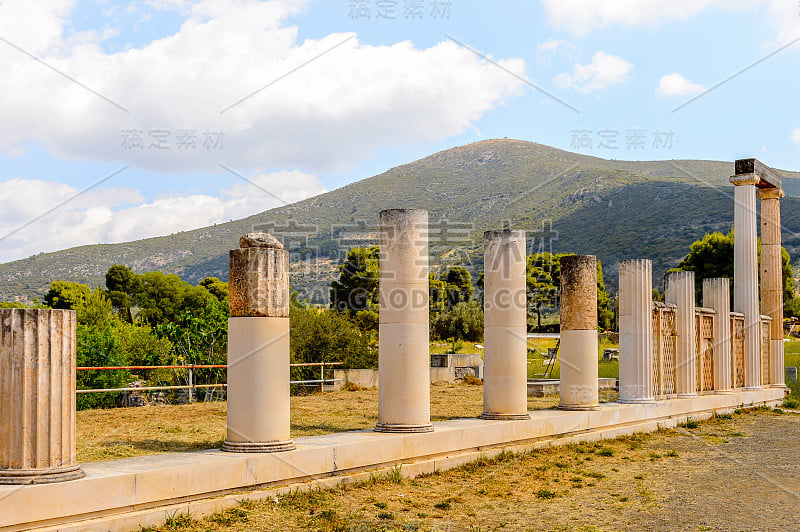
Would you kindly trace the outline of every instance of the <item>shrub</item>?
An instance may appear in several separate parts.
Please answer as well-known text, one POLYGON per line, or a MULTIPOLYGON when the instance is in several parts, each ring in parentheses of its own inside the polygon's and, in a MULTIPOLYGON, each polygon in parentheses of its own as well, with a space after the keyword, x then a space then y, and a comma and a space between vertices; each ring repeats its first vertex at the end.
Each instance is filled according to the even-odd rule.
POLYGON ((439 339, 453 339, 471 341, 482 341, 483 337, 483 311, 479 302, 475 301, 457 303, 452 309, 437 316, 431 325, 432 337, 439 339))

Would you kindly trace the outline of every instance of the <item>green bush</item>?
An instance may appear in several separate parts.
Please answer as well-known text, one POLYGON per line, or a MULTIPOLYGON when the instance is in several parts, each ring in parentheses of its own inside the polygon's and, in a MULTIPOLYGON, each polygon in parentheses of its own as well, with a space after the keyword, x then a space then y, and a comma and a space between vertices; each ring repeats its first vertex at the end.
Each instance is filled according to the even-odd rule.
MULTIPOLYGON (((77 366, 125 366, 127 362, 117 349, 118 344, 110 328, 100 329, 93 327, 79 327, 77 331, 77 366)), ((132 374, 127 370, 90 370, 77 372, 77 389, 98 389, 123 387, 132 380, 132 374)), ((103 393, 77 394, 77 409, 117 407, 121 399, 121 393, 103 393)))
POLYGON ((436 317, 431 325, 431 333, 434 338, 442 340, 447 339, 453 339, 477 342, 483 340, 483 311, 479 302, 475 301, 457 303, 450 311, 443 313, 436 317))
MULTIPOLYGON (((290 339, 293 362, 342 362, 344 368, 377 368, 377 350, 371 343, 371 333, 362 330, 348 318, 346 313, 333 310, 311 308, 307 309, 291 308, 290 313, 291 322, 290 339)), ((292 380, 319 379, 319 368, 294 367, 292 371, 292 380)))

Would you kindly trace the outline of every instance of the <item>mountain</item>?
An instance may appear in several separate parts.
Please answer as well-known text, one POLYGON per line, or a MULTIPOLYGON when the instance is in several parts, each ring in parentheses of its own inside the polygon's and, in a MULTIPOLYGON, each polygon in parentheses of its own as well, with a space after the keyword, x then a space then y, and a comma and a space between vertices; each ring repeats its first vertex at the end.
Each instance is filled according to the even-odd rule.
MULTIPOLYGON (((727 180, 733 172, 733 162, 693 160, 637 161, 608 160, 572 153, 532 142, 505 139, 484 141, 449 149, 304 201, 262 212, 244 219, 165 236, 124 243, 83 246, 0 264, 0 300, 28 300, 43 296, 51 280, 69 280, 103 286, 106 269, 114 263, 125 264, 137 271, 159 270, 177 274, 194 283, 209 275, 227 279, 227 251, 236 247, 239 235, 262 228, 279 234, 293 254, 293 288, 307 289, 316 285, 318 294, 325 297, 330 277, 350 244, 374 242, 378 211, 388 208, 420 208, 428 210, 436 265, 469 261, 482 268, 481 232, 509 225, 529 231, 529 250, 570 251, 597 255, 603 264, 607 286, 615 292, 618 261, 627 258, 652 258, 657 279, 685 255, 691 242, 711 231, 729 231, 733 222, 733 187, 727 180)), ((795 259, 800 247, 800 173, 783 172, 787 198, 782 201, 785 245, 795 259)))

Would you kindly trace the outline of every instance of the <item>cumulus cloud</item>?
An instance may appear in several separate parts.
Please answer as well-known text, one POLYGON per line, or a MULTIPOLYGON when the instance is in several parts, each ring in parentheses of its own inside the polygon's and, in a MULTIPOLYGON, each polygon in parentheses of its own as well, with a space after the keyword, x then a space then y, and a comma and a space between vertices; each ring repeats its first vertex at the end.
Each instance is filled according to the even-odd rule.
POLYGON ((797 3, 793 0, 607 0, 600 1, 586 0, 541 0, 553 26, 565 29, 576 35, 585 35, 593 30, 617 25, 628 26, 641 25, 654 26, 675 20, 686 20, 713 9, 732 11, 766 9, 767 16, 773 26, 777 30, 776 37, 784 43, 800 34, 800 18, 797 13, 797 3))
POLYGON ((44 251, 53 251, 79 245, 102 243, 115 243, 162 235, 242 218, 268 209, 297 201, 324 192, 325 188, 314 175, 294 170, 256 175, 221 191, 218 197, 202 194, 168 194, 147 202, 138 191, 128 188, 98 188, 79 195, 79 189, 65 184, 41 180, 16 178, 0 183, 0 261, 14 260, 44 251))
POLYGON ((797 128, 792 131, 791 137, 793 141, 799 145, 800 145, 800 128, 797 128))
POLYGON ((590 63, 585 65, 575 65, 573 74, 563 73, 556 76, 553 81, 558 85, 565 88, 572 88, 580 92, 588 93, 597 90, 603 89, 613 84, 624 82, 634 65, 617 56, 598 51, 593 55, 590 63))
MULTIPOLYGON (((11 153, 32 141, 43 143, 59 158, 128 162, 142 169, 164 172, 219 171, 219 161, 241 168, 298 168, 315 173, 348 171, 381 149, 406 142, 439 141, 474 127, 482 115, 525 90, 523 82, 449 40, 421 50, 409 42, 376 46, 360 43, 355 34, 343 33, 299 41, 297 28, 286 24, 287 18, 305 7, 303 0, 206 0, 184 8, 187 16, 178 32, 145 45, 114 53, 103 52, 98 37, 80 33, 67 40, 62 36, 73 1, 55 0, 51 2, 22 2, 3 5, 0 35, 80 83, 83 87, 35 61, 19 50, 0 43, 0 59, 5 69, 0 81, 0 151, 11 153), (206 131, 224 133, 224 145, 210 148, 201 144, 206 131), (179 131, 198 134, 197 146, 178 145, 179 131), (140 146, 126 141, 132 131, 144 138, 140 146), (168 142, 153 141, 152 132, 167 132, 168 142)), ((524 77, 524 60, 498 58, 502 66, 524 77)), ((185 5, 179 0, 153 0, 154 5, 165 8, 185 5)))
POLYGON ((663 97, 676 96, 682 96, 693 95, 707 90, 703 85, 693 83, 688 80, 679 73, 673 73, 661 77, 658 87, 656 89, 656 94, 663 97))

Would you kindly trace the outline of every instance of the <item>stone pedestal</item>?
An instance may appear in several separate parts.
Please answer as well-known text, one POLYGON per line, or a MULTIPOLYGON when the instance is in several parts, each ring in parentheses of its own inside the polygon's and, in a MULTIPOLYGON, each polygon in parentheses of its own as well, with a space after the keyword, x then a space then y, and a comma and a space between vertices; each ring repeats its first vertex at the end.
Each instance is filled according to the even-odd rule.
POLYGON ((695 281, 694 272, 688 271, 668 272, 666 276, 665 302, 676 305, 676 330, 677 334, 676 357, 676 390, 678 397, 692 397, 697 395, 697 370, 695 324, 695 281))
POLYGON ((705 278, 703 282, 703 306, 715 310, 713 351, 714 387, 716 393, 733 393, 733 367, 731 351, 730 301, 729 278, 705 278))
POLYGON ((433 430, 430 420, 429 292, 428 277, 428 211, 411 209, 391 209, 380 212, 380 292, 379 329, 379 399, 378 422, 374 430, 378 432, 428 432, 433 430))
POLYGON ((480 417, 484 419, 528 419, 527 406, 527 374, 526 247, 524 231, 501 230, 484 233, 484 407, 480 417))
POLYGON ((598 380, 598 349, 597 280, 596 257, 588 255, 562 256, 560 260, 561 284, 560 325, 560 403, 559 408, 569 410, 591 410, 599 407, 598 380))
POLYGON ((785 196, 781 188, 765 188, 758 191, 758 195, 761 199, 761 307, 762 313, 772 318, 770 329, 770 370, 769 381, 772 386, 785 388, 784 373, 783 312, 781 231, 780 199, 785 196))
POLYGON ((289 293, 289 255, 275 239, 266 234, 250 234, 240 239, 241 249, 230 251, 229 298, 231 316, 228 323, 227 416, 227 435, 222 450, 232 452, 270 452, 290 450, 295 447, 290 438, 289 293))
POLYGON ((732 177, 731 180, 735 186, 734 192, 734 280, 733 311, 744 314, 745 356, 745 387, 749 390, 756 390, 761 388, 759 301, 757 258, 756 195, 757 176, 752 174, 732 177))
POLYGON ((75 311, 44 309, 0 309, 0 484, 40 484, 72 480, 84 477, 84 473, 77 464, 76 455, 75 397, 76 323, 75 311))
POLYGON ((620 390, 619 403, 654 403, 653 376, 652 268, 652 261, 644 259, 620 261, 619 274, 619 327, 620 339, 619 360, 620 390))

